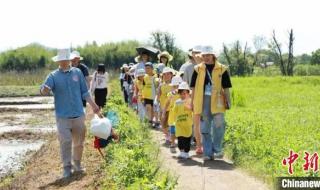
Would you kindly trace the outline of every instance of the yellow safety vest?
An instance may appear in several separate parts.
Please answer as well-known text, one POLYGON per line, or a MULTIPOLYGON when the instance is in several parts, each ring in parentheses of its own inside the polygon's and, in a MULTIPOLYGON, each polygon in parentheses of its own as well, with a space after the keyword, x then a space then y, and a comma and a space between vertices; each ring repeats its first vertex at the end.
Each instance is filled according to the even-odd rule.
POLYGON ((173 110, 173 117, 175 122, 176 132, 176 136, 178 137, 182 136, 183 137, 191 137, 192 135, 192 128, 193 122, 192 115, 192 111, 186 108, 184 104, 189 103, 189 105, 191 101, 190 99, 184 100, 178 99, 175 103, 173 110))
POLYGON ((149 99, 153 100, 156 94, 157 86, 158 82, 158 78, 156 77, 154 76, 156 75, 150 76, 146 74, 144 77, 143 90, 143 98, 148 99, 149 99), (154 91, 153 93, 153 89, 154 87, 154 91))
POLYGON ((164 82, 163 82, 161 86, 160 87, 161 94, 159 98, 160 104, 161 109, 163 110, 167 101, 168 94, 171 90, 173 88, 169 85, 171 84, 168 84, 164 82))
MULTIPOLYGON (((211 94, 211 110, 212 114, 219 113, 224 113, 226 109, 225 110, 224 100, 224 96, 222 95, 223 91, 221 81, 222 83, 222 75, 227 69, 227 67, 221 64, 217 61, 216 60, 212 74, 212 82, 213 86, 211 94), (219 107, 218 106, 218 99, 220 99, 220 105, 223 105, 219 107)), ((203 109, 204 86, 204 85, 206 73, 206 64, 202 63, 195 66, 195 71, 198 73, 196 82, 195 86, 194 95, 193 106, 194 104, 194 114, 201 114, 203 109)))

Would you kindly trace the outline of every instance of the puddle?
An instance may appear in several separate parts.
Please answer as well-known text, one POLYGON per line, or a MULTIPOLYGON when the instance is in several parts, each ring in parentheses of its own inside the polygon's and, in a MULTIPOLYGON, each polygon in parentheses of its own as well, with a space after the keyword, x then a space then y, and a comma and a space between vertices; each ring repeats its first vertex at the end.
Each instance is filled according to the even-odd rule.
POLYGON ((22 168, 24 162, 27 158, 30 151, 34 151, 39 150, 44 143, 44 141, 42 140, 35 141, 23 140, 0 140, 0 179, 9 173, 12 173, 22 168))
POLYGON ((56 131, 56 127, 54 126, 37 127, 33 127, 19 126, 1 126, 1 122, 0 124, 0 135, 4 133, 13 132, 21 132, 28 131, 36 133, 46 133, 56 131))
POLYGON ((44 110, 53 110, 54 108, 54 104, 29 104, 25 105, 0 105, 0 111, 26 111, 39 110, 37 111, 44 110))
POLYGON ((53 104, 54 100, 53 101, 53 97, 7 97, 5 98, 0 98, 0 105, 14 105, 19 104, 17 105, 28 104, 53 104))

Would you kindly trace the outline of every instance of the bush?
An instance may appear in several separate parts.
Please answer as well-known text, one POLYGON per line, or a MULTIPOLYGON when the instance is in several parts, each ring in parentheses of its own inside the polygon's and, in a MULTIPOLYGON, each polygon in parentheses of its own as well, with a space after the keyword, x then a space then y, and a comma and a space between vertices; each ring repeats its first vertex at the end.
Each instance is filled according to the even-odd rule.
POLYGON ((320 65, 308 65, 310 64, 303 65, 299 64, 294 67, 294 75, 301 76, 320 76, 320 65))

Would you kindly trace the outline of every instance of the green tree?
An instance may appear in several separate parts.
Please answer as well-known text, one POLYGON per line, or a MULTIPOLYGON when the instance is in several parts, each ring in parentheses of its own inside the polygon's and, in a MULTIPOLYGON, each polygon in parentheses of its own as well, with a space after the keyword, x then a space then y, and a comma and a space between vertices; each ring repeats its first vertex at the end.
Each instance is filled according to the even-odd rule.
POLYGON ((312 52, 311 59, 311 63, 314 64, 320 64, 320 49, 315 50, 317 51, 312 52))
POLYGON ((150 41, 150 45, 154 46, 154 47, 159 49, 162 51, 167 51, 173 56, 173 60, 171 63, 174 68, 178 70, 183 63, 184 63, 186 59, 186 55, 185 54, 176 44, 174 35, 168 32, 164 32, 159 30, 151 33, 150 41))

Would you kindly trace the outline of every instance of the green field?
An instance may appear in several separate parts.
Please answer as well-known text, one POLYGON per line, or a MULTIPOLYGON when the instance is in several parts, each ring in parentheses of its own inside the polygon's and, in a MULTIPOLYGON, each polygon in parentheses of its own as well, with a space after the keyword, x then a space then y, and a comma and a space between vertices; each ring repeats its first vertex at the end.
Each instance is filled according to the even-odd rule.
POLYGON ((319 141, 320 137, 320 77, 249 77, 247 78, 232 78, 233 86, 232 90, 233 108, 227 112, 227 130, 225 138, 225 143, 226 151, 233 160, 235 164, 249 170, 252 174, 260 176, 270 183, 275 176, 288 176, 288 167, 282 166, 282 159, 289 156, 290 148, 300 155, 294 166, 294 176, 302 176, 319 175, 311 172, 304 172, 302 166, 304 163, 304 151, 308 151, 312 154, 316 151, 320 152, 320 145, 319 141))

